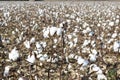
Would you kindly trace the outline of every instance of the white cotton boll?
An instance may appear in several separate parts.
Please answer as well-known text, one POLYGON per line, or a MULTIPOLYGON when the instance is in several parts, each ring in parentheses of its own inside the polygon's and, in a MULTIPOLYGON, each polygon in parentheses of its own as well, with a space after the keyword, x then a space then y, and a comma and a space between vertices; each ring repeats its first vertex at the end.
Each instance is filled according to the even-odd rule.
POLYGON ((51 27, 50 30, 50 35, 53 36, 57 30, 57 28, 55 27, 51 27))
POLYGON ((91 50, 94 55, 96 55, 98 52, 94 49, 91 50))
MULTIPOLYGON (((89 70, 90 68, 89 73, 93 72, 96 72, 101 71, 101 69, 95 64, 91 64, 89 70)), ((100 73, 101 72, 99 72, 99 73, 100 73)))
POLYGON ((62 35, 62 33, 63 29, 61 28, 57 28, 57 34, 58 36, 62 35))
POLYGON ((12 34, 15 34, 15 31, 12 31, 12 34))
POLYGON ((98 74, 97 76, 97 80, 107 80, 107 77, 103 74, 98 74))
POLYGON ((59 26, 61 29, 63 27, 63 23, 60 23, 59 26))
POLYGON ((114 26, 114 22, 109 22, 110 27, 111 26, 114 26))
POLYGON ((27 59, 26 60, 31 63, 34 63, 36 59, 35 60, 35 55, 33 53, 32 55, 28 55, 27 59))
POLYGON ((84 59, 79 56, 77 60, 78 65, 79 64, 83 64, 84 63, 84 59))
POLYGON ((118 24, 119 24, 119 19, 116 19, 115 23, 118 24))
POLYGON ((68 39, 72 39, 72 35, 67 35, 68 39))
POLYGON ((94 34, 93 30, 92 32, 91 30, 89 33, 89 36, 93 36, 94 34))
POLYGON ((69 62, 68 69, 71 69, 72 67, 70 63, 69 62))
POLYGON ((90 25, 88 24, 85 22, 84 21, 83 28, 85 28, 90 25))
POLYGON ((107 42, 109 45, 114 39, 113 38, 109 40, 107 42))
POLYGON ((45 38, 49 38, 49 36, 50 28, 48 27, 49 28, 44 28, 43 31, 43 37, 45 38))
POLYGON ((58 40, 56 39, 54 39, 54 43, 56 44, 58 40))
POLYGON ((15 31, 18 32, 20 31, 16 28, 15 31))
POLYGON ((118 41, 114 42, 113 47, 114 52, 117 52, 119 50, 120 46, 120 42, 116 42, 118 41))
POLYGON ((112 34, 112 38, 116 38, 117 37, 117 33, 116 32, 112 34))
POLYGON ((86 30, 88 32, 92 31, 91 30, 90 27, 87 27, 86 30))
POLYGON ((38 42, 36 42, 36 48, 38 49, 42 48, 40 43, 38 42))
POLYGON ((66 18, 67 17, 71 16, 69 14, 65 14, 66 18))
POLYGON ((74 42, 68 42, 69 47, 72 48, 74 44, 72 43, 74 42))
POLYGON ((67 57, 69 58, 73 58, 75 55, 76 54, 71 54, 67 57))
POLYGON ((24 77, 19 77, 18 80, 30 80, 28 78, 24 77))
POLYGON ((24 80, 21 76, 18 80, 24 80))
POLYGON ((44 49, 47 45, 46 42, 40 42, 40 43, 43 47, 44 49))
POLYGON ((89 57, 91 58, 89 58, 91 62, 95 62, 96 60, 96 55, 92 54, 89 54, 89 57))
POLYGON ((5 66, 5 69, 3 75, 5 77, 9 75, 9 73, 11 66, 5 66))
POLYGON ((41 61, 45 61, 46 59, 42 56, 38 59, 41 61))
POLYGON ((26 40, 24 43, 25 46, 28 50, 30 47, 30 41, 26 40))
POLYGON ((19 53, 16 49, 16 48, 15 46, 13 50, 12 48, 12 50, 9 54, 9 59, 14 61, 18 59, 19 57, 19 53))
POLYGON ((100 27, 101 25, 102 24, 98 23, 97 26, 100 27))
POLYGON ((90 42, 90 40, 85 40, 83 44, 83 47, 87 46, 90 42))
POLYGON ((76 38, 73 39, 73 40, 75 44, 77 43, 78 39, 76 38))
POLYGON ((89 60, 84 60, 82 67, 83 67, 87 66, 89 62, 87 61, 89 60))
POLYGON ((35 41, 35 37, 33 37, 30 39, 30 43, 34 43, 35 41))

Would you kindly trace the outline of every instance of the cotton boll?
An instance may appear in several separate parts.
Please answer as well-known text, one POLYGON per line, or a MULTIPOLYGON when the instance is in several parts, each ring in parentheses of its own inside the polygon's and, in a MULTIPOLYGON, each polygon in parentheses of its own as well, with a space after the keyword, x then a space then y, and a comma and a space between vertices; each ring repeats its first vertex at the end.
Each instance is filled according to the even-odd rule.
POLYGON ((94 72, 96 72, 100 70, 100 68, 95 64, 91 64, 89 70, 90 68, 89 73, 94 72))
POLYGON ((75 44, 77 43, 78 39, 76 38, 73 39, 73 40, 75 44))
POLYGON ((48 27, 49 28, 44 28, 43 31, 43 37, 45 38, 49 38, 50 28, 48 27))
POLYGON ((116 38, 117 37, 117 33, 116 32, 112 34, 112 38, 116 38))
POLYGON ((74 42, 68 42, 70 48, 72 48, 74 44, 72 43, 74 42))
POLYGON ((98 74, 97 76, 97 80, 107 80, 107 77, 103 74, 98 74))
POLYGON ((101 25, 102 24, 98 23, 97 26, 100 27, 101 25))
POLYGON ((85 40, 83 44, 83 47, 87 46, 90 42, 90 40, 85 40))
POLYGON ((76 54, 71 54, 67 57, 69 58, 73 58, 75 55, 76 54))
POLYGON ((35 41, 35 37, 32 37, 30 41, 30 43, 34 43, 35 41))
POLYGON ((93 30, 92 32, 91 30, 89 33, 89 36, 93 36, 94 34, 93 30))
POLYGON ((58 36, 62 35, 62 33, 63 29, 61 28, 57 28, 57 34, 58 36))
POLYGON ((38 49, 42 48, 39 42, 36 42, 36 48, 38 49))
POLYGON ((28 50, 30 47, 30 41, 26 40, 24 43, 25 46, 28 50))
POLYGON ((77 60, 78 65, 79 64, 83 64, 84 63, 84 59, 79 56, 77 60))
POLYGON ((24 77, 19 77, 18 80, 30 80, 28 78, 24 77))
POLYGON ((114 42, 113 47, 114 52, 117 52, 119 50, 120 46, 120 42, 116 42, 118 41, 114 42))
POLYGON ((111 26, 114 26, 114 22, 109 22, 110 27, 111 26))
POLYGON ((11 66, 5 66, 5 69, 3 75, 5 77, 9 75, 9 73, 11 66))
POLYGON ((18 59, 19 57, 19 53, 16 49, 16 48, 15 46, 13 50, 12 48, 12 50, 9 54, 9 59, 14 61, 18 59))
POLYGON ((118 24, 119 24, 120 20, 119 22, 119 19, 116 19, 115 23, 118 24))
POLYGON ((71 69, 72 67, 70 63, 68 65, 68 69, 71 69))
POLYGON ((89 58, 91 62, 95 62, 96 60, 96 55, 92 54, 89 54, 89 57, 91 58, 89 58))
POLYGON ((45 57, 42 56, 38 59, 41 61, 45 61, 46 60, 45 57))
POLYGON ((55 27, 51 27, 50 30, 50 35, 53 36, 57 30, 57 28, 55 27))
POLYGON ((87 61, 89 60, 84 60, 82 67, 83 67, 87 66, 89 62, 87 61))
POLYGON ((30 55, 29 54, 26 60, 31 63, 34 63, 36 59, 34 54, 30 55))
POLYGON ((98 52, 94 49, 91 50, 94 55, 96 55, 98 52))
POLYGON ((56 44, 58 40, 56 39, 54 39, 54 43, 56 44))
POLYGON ((40 42, 40 43, 43 47, 44 49, 47 45, 46 42, 42 41, 44 42, 40 42))
POLYGON ((68 39, 72 39, 72 35, 67 35, 68 39))

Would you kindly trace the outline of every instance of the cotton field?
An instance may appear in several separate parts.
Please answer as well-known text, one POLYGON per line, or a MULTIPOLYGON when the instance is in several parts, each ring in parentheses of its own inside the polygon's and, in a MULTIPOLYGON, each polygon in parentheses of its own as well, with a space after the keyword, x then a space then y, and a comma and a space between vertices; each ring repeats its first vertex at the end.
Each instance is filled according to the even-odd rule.
POLYGON ((112 2, 104 1, 73 1, 75 2, 69 1, 65 1, 56 2, 58 1, 46 2, 48 1, 42 2, 0 2, 0 80, 120 80, 120 1, 110 1, 112 2))

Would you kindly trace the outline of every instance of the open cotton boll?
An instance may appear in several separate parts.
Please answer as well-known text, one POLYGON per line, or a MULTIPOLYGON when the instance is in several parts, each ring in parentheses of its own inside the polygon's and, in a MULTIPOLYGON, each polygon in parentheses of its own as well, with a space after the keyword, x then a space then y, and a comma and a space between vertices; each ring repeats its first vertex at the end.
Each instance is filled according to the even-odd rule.
POLYGON ((72 43, 74 42, 68 42, 70 48, 72 48, 74 44, 72 43))
POLYGON ((90 40, 85 40, 83 44, 83 47, 87 46, 90 42, 90 40))
POLYGON ((29 54, 26 60, 31 63, 34 63, 36 59, 34 54, 30 55, 29 54))
POLYGON ((117 52, 119 50, 120 46, 120 42, 116 42, 118 41, 114 42, 113 47, 114 52, 117 52))
POLYGON ((35 37, 33 37, 30 39, 30 43, 34 43, 35 41, 35 37))
POLYGON ((84 62, 84 60, 80 55, 77 60, 78 65, 79 64, 83 64, 84 62))
POLYGON ((36 48, 38 49, 42 48, 41 44, 38 42, 36 42, 36 48))
POLYGON ((95 62, 97 57, 95 57, 97 56, 93 54, 89 54, 89 57, 91 58, 89 58, 91 62, 95 62))
POLYGON ((56 39, 54 39, 54 43, 57 43, 58 40, 56 39))
POLYGON ((14 61, 18 59, 19 57, 19 53, 16 49, 16 48, 15 46, 13 50, 12 48, 12 50, 9 54, 9 59, 14 61))
POLYGON ((19 77, 18 80, 30 80, 28 78, 24 77, 19 77))
POLYGON ((75 44, 77 43, 78 39, 76 38, 73 39, 73 40, 75 44))
POLYGON ((89 73, 94 72, 99 72, 96 74, 101 73, 102 73, 102 70, 95 64, 91 64, 89 70, 90 68, 89 73))
POLYGON ((112 38, 116 38, 117 37, 117 33, 116 32, 112 34, 112 38))
POLYGON ((39 43, 43 46, 44 49, 47 45, 47 43, 43 41, 39 43))
POLYGON ((98 74, 97 76, 97 80, 107 80, 107 77, 103 74, 98 74))
POLYGON ((51 27, 50 30, 50 35, 53 36, 57 30, 57 28, 55 27, 51 27))
POLYGON ((4 72, 3 75, 5 77, 9 75, 9 73, 11 66, 5 66, 4 72))
POLYGON ((24 43, 25 46, 28 50, 30 47, 30 41, 26 40, 24 43))
POLYGON ((58 36, 62 35, 62 33, 63 29, 61 28, 57 28, 57 34, 58 36))
POLYGON ((94 49, 91 50, 94 55, 96 55, 98 52, 94 49))
POLYGON ((110 23, 109 21, 109 26, 114 26, 114 22, 112 20, 110 23))
POLYGON ((44 28, 43 31, 43 37, 45 38, 49 38, 50 28, 48 27, 49 28, 44 28))
POLYGON ((75 54, 71 54, 67 56, 69 57, 67 58, 74 58, 75 54))

